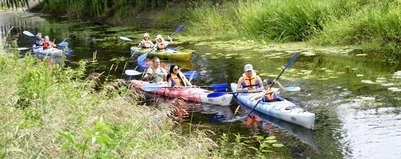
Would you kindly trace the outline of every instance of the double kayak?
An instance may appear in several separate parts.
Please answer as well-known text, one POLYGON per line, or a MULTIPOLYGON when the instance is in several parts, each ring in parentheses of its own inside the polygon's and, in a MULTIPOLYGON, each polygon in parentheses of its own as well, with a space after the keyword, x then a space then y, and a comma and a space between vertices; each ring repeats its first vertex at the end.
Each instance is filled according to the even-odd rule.
POLYGON ((150 57, 154 57, 155 56, 161 59, 175 60, 186 61, 190 61, 192 54, 192 52, 184 52, 178 51, 174 49, 170 49, 168 48, 167 50, 163 51, 152 50, 152 51, 149 49, 144 49, 136 47, 131 47, 131 55, 137 54, 141 54, 148 53, 149 58, 150 57))
POLYGON ((167 87, 167 83, 165 82, 156 84, 154 83, 150 83, 146 81, 135 80, 131 80, 131 86, 142 91, 167 97, 174 98, 181 98, 187 101, 192 102, 200 103, 204 103, 223 106, 227 106, 231 103, 233 96, 232 94, 227 94, 217 97, 210 98, 206 96, 210 95, 208 94, 215 92, 210 90, 204 89, 198 87, 190 88, 165 88, 167 87), (157 89, 152 89, 152 88, 156 88, 157 89), (149 88, 151 89, 146 89, 149 88))
POLYGON ((43 47, 39 47, 35 48, 34 46, 33 51, 34 53, 39 54, 51 56, 62 56, 64 54, 68 54, 72 52, 73 51, 65 48, 62 49, 54 48, 43 49, 43 47))
MULTIPOLYGON (((311 129, 314 127, 315 114, 307 111, 291 102, 283 98, 280 98, 280 101, 268 102, 259 101, 254 99, 256 95, 261 95, 258 93, 238 93, 234 95, 234 99, 240 104, 248 107, 252 109, 255 107, 254 111, 255 110, 259 112, 279 119, 311 129)), ((231 88, 234 93, 236 91, 237 83, 231 83, 231 88)))

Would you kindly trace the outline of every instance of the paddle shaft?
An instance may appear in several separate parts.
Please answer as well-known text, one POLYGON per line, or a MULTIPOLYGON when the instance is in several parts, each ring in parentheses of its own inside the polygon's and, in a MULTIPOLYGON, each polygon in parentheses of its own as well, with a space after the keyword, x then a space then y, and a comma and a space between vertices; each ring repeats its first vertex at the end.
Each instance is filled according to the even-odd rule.
MULTIPOLYGON (((299 52, 297 52, 291 59, 289 62, 281 72, 276 78, 276 80, 277 82, 280 77, 284 72, 292 63, 299 55, 299 52)), ((248 114, 247 116, 251 116, 250 115, 253 111, 258 105, 261 101, 262 100, 261 98, 258 102, 251 110, 248 114)), ((268 91, 272 88, 275 83, 276 82, 273 82, 270 87, 269 87, 267 91, 268 91)), ((263 91, 263 94, 265 94, 265 91, 263 91)))

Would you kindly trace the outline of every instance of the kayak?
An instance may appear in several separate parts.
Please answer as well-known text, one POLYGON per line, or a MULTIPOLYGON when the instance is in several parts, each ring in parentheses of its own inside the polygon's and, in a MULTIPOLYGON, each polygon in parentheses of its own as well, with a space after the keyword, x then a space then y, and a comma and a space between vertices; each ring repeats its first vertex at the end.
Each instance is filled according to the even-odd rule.
POLYGON ((43 47, 36 47, 38 48, 33 48, 33 52, 37 54, 40 54, 52 56, 62 56, 64 54, 69 54, 73 51, 66 48, 61 49, 55 48, 48 48, 50 49, 43 50, 43 47))
POLYGON ((167 82, 158 83, 157 85, 155 83, 151 83, 146 81, 135 80, 131 80, 131 86, 134 88, 141 90, 145 92, 151 93, 167 97, 174 98, 181 98, 185 100, 190 102, 203 103, 218 105, 223 106, 227 106, 231 103, 233 96, 232 94, 228 94, 217 97, 211 98, 207 97, 207 95, 214 92, 214 91, 203 89, 198 87, 192 88, 174 88, 176 89, 168 88, 164 88, 167 87, 167 82), (143 87, 150 86, 148 85, 153 85, 159 86, 160 89, 151 90, 147 90, 143 87))
MULTIPOLYGON (((262 102, 264 101, 259 102, 259 100, 254 100, 255 95, 261 95, 258 93, 238 93, 234 95, 234 99, 240 104, 248 107, 252 109, 257 104, 256 108, 254 110, 267 115, 292 123, 302 126, 309 129, 313 129, 315 118, 315 114, 307 111, 291 102, 285 99, 280 98, 281 101, 268 102, 262 102)), ((234 93, 236 91, 237 83, 231 83, 231 88, 234 93)))
POLYGON ((51 48, 44 50, 43 51, 43 47, 39 47, 37 48, 33 48, 33 52, 37 54, 42 54, 52 56, 52 55, 56 56, 60 56, 63 55, 63 50, 62 50, 55 48, 51 48))
POLYGON ((176 60, 186 61, 190 61, 192 54, 192 52, 181 52, 174 49, 168 49, 164 51, 158 51, 154 50, 150 52, 149 53, 150 49, 144 49, 136 47, 131 47, 131 55, 136 54, 142 54, 147 53, 149 52, 148 56, 150 57, 154 57, 155 56, 161 59, 176 60))

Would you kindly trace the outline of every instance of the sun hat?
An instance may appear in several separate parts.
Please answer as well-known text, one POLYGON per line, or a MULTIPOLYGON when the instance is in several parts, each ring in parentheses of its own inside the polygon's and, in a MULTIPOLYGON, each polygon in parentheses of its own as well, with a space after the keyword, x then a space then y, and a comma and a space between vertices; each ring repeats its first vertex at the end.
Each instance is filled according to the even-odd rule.
POLYGON ((267 78, 262 81, 262 82, 264 86, 268 84, 272 84, 272 81, 268 78, 267 78))
POLYGON ((244 66, 244 70, 245 72, 249 71, 253 71, 253 66, 251 64, 247 64, 244 66))
POLYGON ((145 32, 144 37, 150 37, 148 33, 146 33, 145 32))
POLYGON ((156 40, 161 39, 163 39, 161 35, 159 34, 156 36, 156 40))

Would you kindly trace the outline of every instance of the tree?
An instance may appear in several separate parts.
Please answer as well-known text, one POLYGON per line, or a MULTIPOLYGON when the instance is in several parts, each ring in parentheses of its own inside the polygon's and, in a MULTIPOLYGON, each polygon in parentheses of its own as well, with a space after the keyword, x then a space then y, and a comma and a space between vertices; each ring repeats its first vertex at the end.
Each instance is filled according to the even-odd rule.
POLYGON ((0 5, 3 9, 4 7, 9 8, 14 8, 12 9, 16 8, 15 9, 19 7, 27 7, 25 6, 29 7, 29 5, 28 0, 0 0, 0 5))

